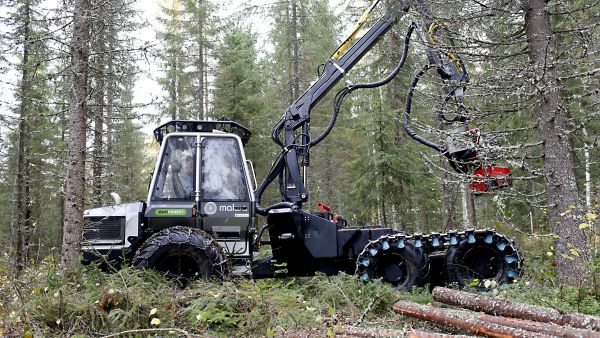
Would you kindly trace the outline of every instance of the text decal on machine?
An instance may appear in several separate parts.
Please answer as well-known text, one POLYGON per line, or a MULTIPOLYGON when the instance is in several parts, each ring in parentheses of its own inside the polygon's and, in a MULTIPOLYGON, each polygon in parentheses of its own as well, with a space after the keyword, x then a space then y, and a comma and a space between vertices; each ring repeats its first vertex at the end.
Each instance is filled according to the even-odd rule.
POLYGON ((161 208, 163 209, 156 209, 155 211, 155 215, 158 216, 183 216, 187 215, 187 209, 167 209, 161 208))

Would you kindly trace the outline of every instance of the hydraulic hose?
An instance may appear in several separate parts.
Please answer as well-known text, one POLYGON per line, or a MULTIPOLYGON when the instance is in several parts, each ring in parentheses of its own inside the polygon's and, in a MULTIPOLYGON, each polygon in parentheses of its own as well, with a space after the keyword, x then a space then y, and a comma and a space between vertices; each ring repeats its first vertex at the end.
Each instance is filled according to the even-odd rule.
POLYGON ((266 177, 256 190, 256 195, 255 208, 256 212, 260 215, 266 216, 270 210, 277 208, 289 207, 293 207, 293 204, 290 202, 282 202, 276 203, 265 208, 260 206, 260 202, 263 194, 266 189, 280 174, 283 170, 284 162, 284 158, 287 151, 283 150, 280 154, 276 160, 273 164, 269 172, 266 177))
POLYGON ((381 80, 369 83, 358 84, 345 87, 335 96, 334 103, 334 111, 328 124, 324 131, 316 138, 309 143, 310 147, 317 145, 319 143, 330 133, 334 126, 341 107, 341 105, 346 95, 357 89, 370 88, 375 88, 389 83, 398 73, 402 67, 403 67, 407 57, 409 44, 412 33, 417 26, 413 21, 409 26, 406 34, 401 59, 397 65, 388 76, 381 80))
POLYGON ((427 64, 422 67, 413 79, 411 85, 407 94, 405 108, 403 115, 403 124, 404 128, 408 135, 420 143, 434 149, 442 154, 446 155, 447 151, 443 147, 424 138, 417 134, 410 126, 409 121, 412 103, 413 93, 416 87, 421 76, 428 70, 433 66, 431 64, 427 64))
POLYGON ((414 78, 407 94, 406 103, 403 118, 403 126, 408 135, 420 143, 434 149, 448 158, 451 166, 455 171, 462 174, 466 173, 466 170, 460 166, 466 164, 466 161, 457 158, 449 154, 447 149, 438 144, 430 141, 417 134, 410 126, 410 115, 414 90, 416 87, 421 76, 429 69, 433 67, 430 63, 421 68, 414 78))
POLYGON ((284 123, 284 116, 282 116, 282 117, 278 122, 272 129, 271 138, 276 144, 283 148, 284 147, 282 142, 278 135, 279 135, 280 132, 284 123))
MULTIPOLYGON (((457 88, 455 88, 447 94, 441 104, 437 111, 437 116, 439 121, 448 125, 451 125, 456 122, 465 122, 468 120, 468 116, 462 115, 458 113, 453 119, 447 118, 443 113, 443 109, 446 104, 455 94, 454 94, 457 88)), ((463 109, 468 115, 468 110, 461 103, 457 102, 458 109, 463 109)))

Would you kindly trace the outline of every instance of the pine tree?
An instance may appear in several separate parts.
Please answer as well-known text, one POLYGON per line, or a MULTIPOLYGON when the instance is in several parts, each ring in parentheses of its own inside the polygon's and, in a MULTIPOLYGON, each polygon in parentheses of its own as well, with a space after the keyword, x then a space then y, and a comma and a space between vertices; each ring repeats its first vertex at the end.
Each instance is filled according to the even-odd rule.
POLYGON ((31 1, 26 1, 23 5, 22 14, 22 25, 23 51, 21 69, 21 79, 20 92, 21 100, 19 110, 19 128, 17 165, 16 172, 16 199, 15 204, 16 242, 15 246, 16 256, 16 265, 18 270, 22 269, 26 260, 27 256, 26 252, 29 240, 29 234, 31 227, 30 164, 30 147, 29 145, 31 136, 29 116, 31 112, 29 110, 31 105, 29 96, 31 88, 30 40, 31 36, 31 1))
POLYGON ((136 63, 136 45, 132 37, 138 26, 131 18, 136 15, 131 3, 119 0, 111 0, 94 9, 100 14, 94 16, 100 19, 96 23, 98 28, 92 36, 92 45, 97 48, 94 58, 95 67, 93 69, 95 73, 90 84, 94 87, 93 105, 94 147, 93 155, 91 169, 92 194, 89 198, 94 206, 105 205, 112 202, 110 192, 117 192, 125 200, 143 199, 146 195, 140 191, 141 181, 146 178, 140 154, 144 152, 143 137, 133 121, 139 118, 134 109, 133 94, 134 83, 139 69, 136 63), (132 171, 138 171, 136 176, 132 171))
POLYGON ((215 23, 211 18, 212 4, 207 0, 174 0, 161 8, 162 12, 161 22, 164 28, 158 35, 163 45, 163 53, 161 53, 162 67, 164 74, 159 80, 167 95, 163 103, 163 113, 173 119, 205 119, 209 117, 209 106, 208 61, 211 35, 215 34, 214 30, 208 28, 215 23))
POLYGON ((215 27, 215 21, 212 17, 213 9, 213 5, 208 0, 185 0, 184 5, 187 18, 184 23, 184 29, 188 33, 189 39, 186 44, 192 48, 181 51, 187 59, 192 69, 186 72, 190 82, 188 90, 192 101, 190 104, 190 117, 198 119, 207 119, 209 115, 209 94, 207 76, 209 70, 208 57, 211 46, 210 37, 216 33, 211 27, 215 27))
POLYGON ((159 82, 167 93, 165 100, 162 105, 162 111, 164 115, 168 116, 172 119, 187 119, 189 116, 189 93, 186 89, 189 85, 190 80, 185 71, 189 64, 184 52, 186 47, 184 42, 189 39, 184 28, 184 9, 179 0, 173 0, 166 6, 160 7, 164 16, 160 20, 163 25, 165 30, 158 34, 159 38, 163 43, 163 50, 160 56, 164 76, 159 79, 159 82))
POLYGON ((263 113, 261 81, 260 69, 257 64, 257 53, 254 46, 257 37, 239 27, 233 27, 230 31, 226 32, 221 45, 216 52, 217 65, 216 70, 214 97, 214 108, 216 116, 225 117, 248 126, 253 126, 253 117, 263 113))
POLYGON ((90 39, 90 17, 91 3, 86 0, 75 0, 73 6, 73 35, 72 39, 73 55, 72 68, 73 74, 72 81, 73 91, 69 109, 71 124, 69 135, 69 161, 66 188, 66 195, 63 238, 61 260, 61 272, 66 273, 71 271, 79 260, 81 245, 81 238, 83 230, 84 189, 85 185, 86 133, 85 123, 88 110, 87 104, 88 84, 88 65, 90 49, 89 45, 90 39))
MULTIPOLYGON (((273 73, 267 95, 273 99, 271 103, 280 114, 308 88, 317 75, 320 64, 326 61, 335 48, 337 22, 330 9, 327 1, 317 1, 297 0, 278 3, 273 8, 274 26, 270 36, 275 48, 268 67, 273 73)), ((341 135, 336 131, 342 129, 345 117, 340 117, 334 130, 320 145, 311 149, 311 161, 308 173, 309 180, 310 204, 316 205, 317 201, 324 201, 340 211, 345 194, 337 188, 345 176, 340 172, 342 157, 337 154, 343 150, 335 146, 335 139, 341 135)), ((331 115, 331 97, 338 90, 334 88, 311 112, 311 134, 318 135, 327 124, 331 115)), ((276 124, 274 118, 271 124, 276 124)))
POLYGON ((48 159, 38 156, 51 141, 45 121, 50 109, 46 96, 49 74, 48 65, 51 58, 47 43, 48 28, 46 22, 40 19, 39 5, 38 1, 23 1, 13 3, 11 9, 15 11, 5 23, 7 28, 14 30, 10 40, 16 48, 5 55, 18 56, 19 62, 15 67, 19 69, 20 74, 14 95, 17 104, 13 110, 15 119, 9 114, 2 122, 12 124, 7 126, 12 131, 8 133, 6 152, 0 160, 4 169, 0 181, 0 191, 4 191, 5 200, 10 202, 0 207, 0 214, 5 221, 0 227, 7 238, 5 243, 7 247, 12 246, 16 265, 20 271, 32 257, 31 252, 40 252, 40 250, 34 250, 37 240, 45 229, 41 210, 45 205, 39 197, 42 190, 49 185, 43 180, 47 172, 45 164, 48 159))

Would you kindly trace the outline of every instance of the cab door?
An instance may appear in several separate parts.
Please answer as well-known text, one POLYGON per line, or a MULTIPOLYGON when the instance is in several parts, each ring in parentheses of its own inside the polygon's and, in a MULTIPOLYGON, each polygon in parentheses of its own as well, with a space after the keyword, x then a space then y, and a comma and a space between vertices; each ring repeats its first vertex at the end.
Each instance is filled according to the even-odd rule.
POLYGON ((201 138, 199 151, 200 155, 200 169, 199 173, 200 203, 199 211, 203 220, 202 225, 205 230, 211 232, 216 239, 223 245, 228 253, 236 255, 250 255, 247 241, 248 229, 251 225, 253 213, 252 205, 253 199, 249 186, 249 175, 240 140, 236 137, 228 135, 224 136, 215 135, 201 138))
POLYGON ((195 199, 197 182, 197 151, 198 135, 173 133, 167 136, 163 142, 159 159, 157 163, 148 196, 148 200, 145 215, 148 219, 148 227, 154 232, 176 225, 195 227, 197 223, 193 210, 196 203, 195 199))

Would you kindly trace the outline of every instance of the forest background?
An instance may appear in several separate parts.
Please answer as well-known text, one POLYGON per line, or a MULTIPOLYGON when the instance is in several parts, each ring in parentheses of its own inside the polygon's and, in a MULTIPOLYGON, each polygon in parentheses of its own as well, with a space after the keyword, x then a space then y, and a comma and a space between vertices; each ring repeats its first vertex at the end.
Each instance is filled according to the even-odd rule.
MULTIPOLYGON (((258 3, 228 3, 204 0, 173 0, 160 2, 157 18, 144 17, 146 2, 122 0, 78 1, 5 0, 0 2, 2 26, 0 41, 0 112, 0 242, 6 267, 20 271, 47 261, 60 262, 65 226, 72 211, 113 203, 110 192, 118 192, 124 201, 144 200, 158 147, 148 132, 165 119, 233 119, 249 128, 254 133, 245 152, 255 164, 258 180, 264 177, 277 153, 269 133, 284 111, 316 77, 318 66, 328 58, 367 5, 364 1, 287 0, 258 3), (68 184, 74 156, 84 156, 79 169, 80 184, 68 184), (156 32, 156 39, 143 39, 149 30, 156 32), (83 147, 69 155, 76 142, 83 147), (69 199, 80 194, 82 201, 69 199)), ((310 207, 323 200, 354 225, 381 225, 408 232, 443 232, 451 229, 494 228, 515 238, 536 273, 556 283, 596 286, 598 192, 600 188, 598 155, 599 109, 599 2, 594 0, 542 1, 427 1, 435 18, 454 34, 457 51, 466 63, 471 78, 464 99, 470 113, 470 126, 481 128, 480 154, 485 162, 511 166, 514 180, 510 188, 477 195, 469 190, 469 177, 455 174, 442 156, 409 139, 400 126, 407 88, 416 71, 426 62, 424 41, 413 38, 406 66, 391 84, 377 89, 356 92, 345 102, 333 133, 313 151, 309 177, 310 207)), ((399 61, 405 32, 410 22, 422 20, 422 14, 411 10, 345 78, 354 83, 378 79, 388 74, 399 61)), ((445 95, 436 73, 430 72, 416 89, 412 117, 416 131, 442 143, 450 130, 434 116, 445 95)), ((311 127, 316 134, 326 125, 333 107, 331 93, 312 112, 311 127)), ((267 192, 270 203, 278 198, 275 190, 267 192)))

